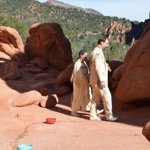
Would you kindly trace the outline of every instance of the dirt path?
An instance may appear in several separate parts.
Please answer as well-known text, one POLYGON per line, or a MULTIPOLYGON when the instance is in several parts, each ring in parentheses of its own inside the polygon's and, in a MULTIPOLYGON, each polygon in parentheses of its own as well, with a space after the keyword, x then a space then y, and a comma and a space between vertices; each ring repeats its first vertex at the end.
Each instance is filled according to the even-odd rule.
MULTIPOLYGON (((69 95, 62 98, 57 106, 51 110, 46 109, 35 106, 31 106, 22 108, 11 108, 11 111, 0 111, 1 116, 0 121, 0 150, 15 150, 17 145, 24 143, 28 143, 32 144, 34 150, 97 150, 150 150, 150 144, 142 134, 142 130, 143 126, 150 118, 150 105, 131 108, 127 107, 122 110, 119 108, 115 110, 115 114, 119 117, 119 122, 97 121, 88 121, 88 113, 84 113, 81 118, 74 117, 70 116, 70 112, 69 101, 70 97, 69 95), (56 117, 57 120, 55 124, 51 125, 44 123, 46 117, 56 117)), ((103 113, 100 117, 104 118, 103 113)))

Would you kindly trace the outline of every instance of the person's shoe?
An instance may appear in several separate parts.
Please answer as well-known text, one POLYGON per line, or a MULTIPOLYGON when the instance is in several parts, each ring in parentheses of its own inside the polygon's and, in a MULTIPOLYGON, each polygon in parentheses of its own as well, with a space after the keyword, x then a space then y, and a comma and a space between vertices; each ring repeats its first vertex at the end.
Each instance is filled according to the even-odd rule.
POLYGON ((90 116, 90 118, 88 119, 93 120, 100 120, 102 119, 98 116, 90 116))
POLYGON ((112 121, 113 122, 118 120, 118 118, 114 116, 109 116, 111 117, 106 117, 107 122, 108 121, 112 121))
POLYGON ((71 116, 77 117, 81 117, 80 116, 79 114, 75 112, 71 112, 71 116))
POLYGON ((97 111, 97 115, 105 111, 104 110, 104 109, 99 110, 98 108, 97 111))

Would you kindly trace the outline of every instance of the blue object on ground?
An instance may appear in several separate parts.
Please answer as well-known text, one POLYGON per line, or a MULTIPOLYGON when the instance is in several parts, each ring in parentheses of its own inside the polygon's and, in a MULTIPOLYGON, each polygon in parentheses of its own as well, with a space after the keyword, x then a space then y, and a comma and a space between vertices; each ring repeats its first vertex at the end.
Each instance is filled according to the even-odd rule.
POLYGON ((32 150, 32 145, 30 144, 20 144, 17 146, 17 150, 32 150))

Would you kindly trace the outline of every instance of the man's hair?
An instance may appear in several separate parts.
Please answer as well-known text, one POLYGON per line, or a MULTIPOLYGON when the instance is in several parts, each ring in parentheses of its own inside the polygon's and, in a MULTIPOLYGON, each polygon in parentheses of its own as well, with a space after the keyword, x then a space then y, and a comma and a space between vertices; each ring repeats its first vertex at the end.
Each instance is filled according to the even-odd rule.
POLYGON ((80 50, 79 53, 79 57, 85 53, 87 53, 87 51, 85 50, 80 50))
POLYGON ((100 38, 97 43, 97 44, 101 44, 101 42, 104 42, 109 39, 106 37, 102 37, 104 38, 100 38))

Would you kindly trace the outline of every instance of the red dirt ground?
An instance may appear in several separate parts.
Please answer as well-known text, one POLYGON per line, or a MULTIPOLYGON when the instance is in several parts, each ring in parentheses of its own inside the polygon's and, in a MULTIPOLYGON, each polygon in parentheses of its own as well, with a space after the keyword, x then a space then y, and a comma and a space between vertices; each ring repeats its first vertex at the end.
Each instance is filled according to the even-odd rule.
POLYGON ((17 144, 32 144, 33 150, 97 150, 150 150, 150 144, 142 134, 142 129, 145 124, 150 118, 150 105, 130 105, 122 106, 119 104, 114 104, 113 106, 115 115, 119 117, 119 122, 110 122, 106 121, 103 114, 99 115, 102 117, 103 121, 92 121, 88 120, 88 113, 82 113, 82 117, 79 118, 70 116, 70 95, 66 95, 60 99, 60 103, 56 105, 56 107, 50 110, 33 105, 31 106, 20 108, 10 108, 10 111, 0 111, 1 118, 0 119, 0 150, 16 150, 17 144), (46 117, 56 117, 57 119, 55 124, 45 124, 46 117))

